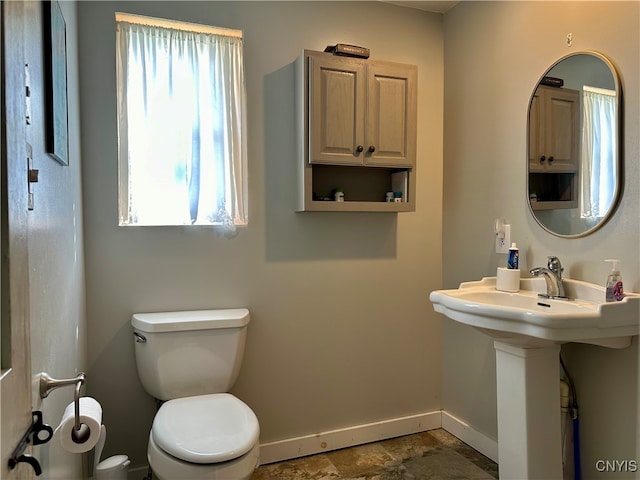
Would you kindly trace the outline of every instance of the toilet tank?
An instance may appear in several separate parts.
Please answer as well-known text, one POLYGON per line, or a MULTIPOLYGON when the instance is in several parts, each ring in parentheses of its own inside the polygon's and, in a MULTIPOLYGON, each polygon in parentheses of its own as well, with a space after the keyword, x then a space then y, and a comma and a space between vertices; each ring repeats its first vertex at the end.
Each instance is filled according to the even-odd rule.
POLYGON ((156 399, 165 400, 189 396, 228 392, 236 381, 243 358, 247 327, 250 317, 248 309, 230 309, 149 313, 134 313, 131 322, 134 330, 135 352, 138 375, 145 390, 156 399))

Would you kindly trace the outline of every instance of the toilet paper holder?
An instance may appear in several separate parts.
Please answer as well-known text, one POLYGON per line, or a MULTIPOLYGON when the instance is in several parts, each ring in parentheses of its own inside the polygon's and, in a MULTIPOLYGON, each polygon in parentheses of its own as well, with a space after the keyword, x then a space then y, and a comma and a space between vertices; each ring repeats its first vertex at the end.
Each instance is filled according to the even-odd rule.
POLYGON ((75 378, 65 379, 56 379, 44 372, 40 372, 40 397, 45 400, 51 391, 57 388, 65 386, 75 385, 74 400, 75 421, 74 430, 79 431, 81 426, 80 419, 79 405, 80 391, 86 380, 86 375, 84 372, 80 372, 75 378))
MULTIPOLYGON (((42 469, 37 459, 30 454, 24 453, 29 443, 36 445, 40 445, 46 443, 52 438, 54 433, 52 427, 43 423, 43 415, 41 411, 32 411, 32 423, 29 428, 25 433, 8 460, 8 466, 11 471, 20 463, 28 463, 34 470, 36 476, 41 475, 42 469)), ((62 386, 75 385, 74 403, 75 411, 75 421, 74 430, 79 431, 81 426, 80 420, 79 407, 80 390, 86 380, 86 376, 84 372, 79 373, 75 378, 69 379, 57 379, 53 378, 43 371, 39 374, 40 378, 39 386, 40 390, 40 397, 43 399, 47 397, 51 391, 62 386)))

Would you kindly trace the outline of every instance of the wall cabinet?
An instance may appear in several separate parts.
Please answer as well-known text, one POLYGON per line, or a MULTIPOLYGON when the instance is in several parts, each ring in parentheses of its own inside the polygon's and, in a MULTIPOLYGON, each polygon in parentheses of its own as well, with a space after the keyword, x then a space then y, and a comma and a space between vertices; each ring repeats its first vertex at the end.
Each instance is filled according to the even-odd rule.
POLYGON ((539 86, 533 97, 529 114, 529 177, 530 191, 535 192, 535 201, 531 201, 533 209, 566 208, 575 208, 578 204, 578 197, 580 122, 580 99, 578 91, 569 89, 539 86))
POLYGON ((296 63, 297 87, 296 95, 299 132, 300 192, 298 210, 349 211, 415 211, 414 185, 415 181, 417 117, 417 66, 339 56, 327 53, 305 50, 296 63), (385 203, 385 193, 402 188, 404 201, 399 203, 385 203), (343 189, 345 202, 334 202, 332 192, 336 189, 343 189))

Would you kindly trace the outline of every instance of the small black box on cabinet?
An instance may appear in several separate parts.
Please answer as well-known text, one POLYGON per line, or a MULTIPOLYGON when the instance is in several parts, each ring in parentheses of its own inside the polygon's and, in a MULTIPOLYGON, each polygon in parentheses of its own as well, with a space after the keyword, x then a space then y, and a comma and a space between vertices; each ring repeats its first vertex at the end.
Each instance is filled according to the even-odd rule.
POLYGON ((335 55, 348 56, 362 58, 369 58, 370 53, 368 48, 364 47, 338 43, 339 44, 327 46, 323 52, 333 53, 335 55))

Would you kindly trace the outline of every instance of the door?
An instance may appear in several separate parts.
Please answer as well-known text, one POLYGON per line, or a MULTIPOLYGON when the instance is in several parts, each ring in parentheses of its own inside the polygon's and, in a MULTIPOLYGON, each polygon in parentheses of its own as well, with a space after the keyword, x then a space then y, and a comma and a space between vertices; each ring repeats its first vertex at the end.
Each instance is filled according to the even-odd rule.
POLYGON ((0 123, 0 133, 2 140, 1 164, 2 174, 0 205, 2 213, 0 243, 2 256, 0 293, 1 307, 0 313, 1 359, 0 386, 1 457, 0 478, 34 479, 34 470, 27 463, 20 463, 14 470, 9 470, 8 461, 11 454, 32 422, 31 403, 31 384, 28 310, 29 300, 27 233, 27 182, 25 101, 24 28, 23 3, 18 1, 1 3, 1 40, 2 60, 0 64, 2 79, 2 111, 0 123))

